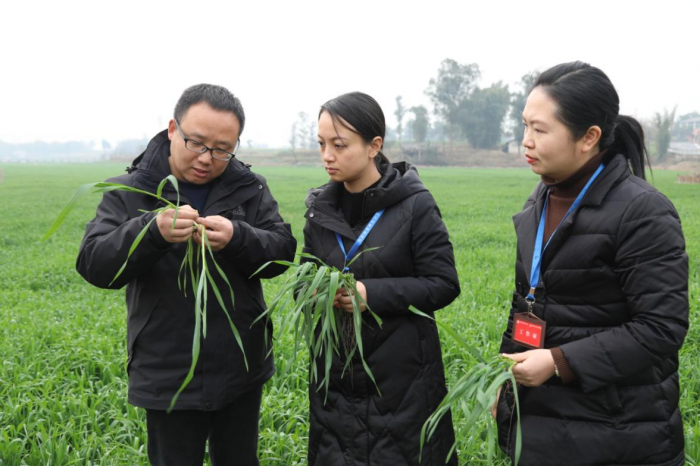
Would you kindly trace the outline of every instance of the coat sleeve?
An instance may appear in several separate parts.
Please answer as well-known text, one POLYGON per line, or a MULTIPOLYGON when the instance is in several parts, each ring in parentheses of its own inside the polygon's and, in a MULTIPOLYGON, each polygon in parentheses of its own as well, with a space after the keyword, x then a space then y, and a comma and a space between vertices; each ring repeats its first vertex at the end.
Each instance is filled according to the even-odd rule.
MULTIPOLYGON (((502 335, 499 353, 505 353, 509 354, 518 352, 519 346, 512 342, 513 320, 513 315, 517 312, 518 306, 518 293, 516 288, 513 293, 513 297, 511 303, 511 308, 505 331, 502 335)), ((532 191, 532 192, 525 203, 522 210, 524 210, 535 202, 540 184, 532 191)), ((523 263, 520 248, 516 246, 516 252, 517 256, 515 265, 516 281, 517 282, 518 267, 523 263)))
MULTIPOLYGON (((302 253, 314 255, 314 250, 311 245, 312 243, 311 237, 312 235, 311 226, 308 219, 303 230, 304 239, 304 243, 302 249, 302 253)), ((313 259, 304 257, 300 257, 299 263, 302 264, 309 262, 314 262, 317 267, 321 265, 319 262, 313 259)), ((294 298, 296 302, 299 292, 301 285, 294 290, 294 298)))
MULTIPOLYGON (((231 240, 221 252, 228 261, 234 262, 237 268, 250 276, 268 261, 281 260, 292 261, 296 252, 296 240, 292 234, 290 225, 284 222, 279 213, 278 205, 265 182, 264 187, 257 207, 253 224, 240 221, 233 221, 234 234, 231 240)), ((288 267, 277 264, 270 264, 256 276, 260 278, 270 278, 281 275, 288 267)))
POLYGON ((449 235, 433 197, 427 192, 418 194, 413 210, 411 231, 412 243, 413 276, 407 277, 367 279, 360 280, 366 286, 368 304, 372 311, 380 315, 402 314, 411 306, 423 312, 434 312, 449 305, 460 294, 460 287, 456 269, 452 245, 449 240, 449 235))
MULTIPOLYGON (((307 219, 303 232, 304 238, 304 242, 302 250, 302 253, 314 255, 314 256, 318 257, 319 253, 315 251, 312 245, 313 244, 312 235, 312 228, 309 221, 307 219)), ((319 262, 311 258, 301 257, 300 260, 300 264, 303 264, 307 262, 315 262, 317 266, 322 266, 319 262)), ((321 244, 318 241, 317 244, 321 244)))
POLYGON ((97 209, 96 217, 86 225, 86 231, 81 244, 76 265, 77 271, 90 283, 100 288, 119 289, 140 275, 148 272, 156 262, 170 251, 170 244, 163 238, 154 220, 150 225, 149 229, 131 256, 126 267, 118 279, 110 284, 125 261, 132 243, 155 214, 147 213, 133 218, 129 217, 127 207, 123 201, 122 193, 112 191, 105 193, 97 209))
POLYGON ((507 353, 509 354, 517 352, 519 347, 514 343, 512 342, 513 320, 513 315, 517 310, 517 290, 513 295, 510 314, 507 323, 506 329, 502 335, 500 348, 499 349, 499 353, 507 353))
POLYGON ((689 304, 688 299, 688 258, 679 218, 672 204, 659 192, 648 192, 636 198, 624 213, 618 234, 615 262, 616 271, 630 311, 630 320, 625 324, 574 342, 562 345, 561 349, 578 379, 584 392, 589 392, 634 374, 667 358, 675 356, 681 347, 688 329, 689 304))

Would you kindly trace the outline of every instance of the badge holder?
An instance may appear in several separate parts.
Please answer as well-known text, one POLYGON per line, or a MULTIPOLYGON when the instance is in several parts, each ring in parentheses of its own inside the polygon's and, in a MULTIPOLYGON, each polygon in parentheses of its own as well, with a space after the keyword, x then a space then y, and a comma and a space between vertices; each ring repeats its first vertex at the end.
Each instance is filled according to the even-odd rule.
POLYGON ((535 301, 534 296, 534 289, 531 289, 528 298, 526 298, 528 305, 528 311, 524 313, 516 313, 513 317, 513 326, 512 341, 523 346, 534 349, 540 349, 544 347, 545 334, 546 328, 546 322, 535 315, 532 311, 532 307, 535 301))

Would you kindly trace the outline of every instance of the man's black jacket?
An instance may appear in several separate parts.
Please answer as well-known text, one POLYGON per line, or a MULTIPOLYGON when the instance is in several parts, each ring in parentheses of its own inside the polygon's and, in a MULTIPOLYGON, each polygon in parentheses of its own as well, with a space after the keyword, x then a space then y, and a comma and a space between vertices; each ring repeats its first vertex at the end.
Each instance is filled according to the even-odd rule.
MULTIPOLYGON (((154 214, 140 212, 162 207, 162 203, 149 196, 121 191, 113 191, 105 194, 97 210, 96 216, 87 226, 77 261, 77 271, 90 283, 98 287, 117 289, 126 285, 129 392, 129 401, 136 406, 153 409, 166 409, 176 391, 184 380, 192 361, 192 347, 195 324, 195 302, 189 275, 186 296, 178 287, 178 275, 187 243, 172 244, 165 241, 154 222, 132 255, 127 266, 117 281, 109 284, 125 260, 132 242, 154 214)), ((232 319, 241 335, 249 368, 245 367, 243 355, 235 339, 226 317, 210 288, 206 315, 207 328, 194 378, 178 399, 175 409, 216 410, 231 402, 241 393, 268 380, 274 372, 273 356, 266 357, 271 343, 271 327, 265 341, 263 320, 251 327, 252 322, 266 308, 259 278, 270 278, 282 273, 286 267, 273 265, 254 278, 249 278, 260 266, 271 260, 293 260, 297 242, 278 212, 278 207, 263 178, 251 172, 245 165, 234 159, 212 185, 202 216, 221 215, 231 220, 234 227, 233 238, 226 247, 213 255, 232 285, 235 296, 235 310, 231 307, 229 291, 222 294, 232 319)), ((159 182, 169 174, 169 141, 164 130, 151 140, 145 152, 137 159, 132 173, 108 180, 155 193, 159 182)), ((176 192, 168 184, 162 195, 175 203, 176 192)), ((227 290, 227 286, 212 266, 212 273, 220 290, 227 290)), ((188 204, 188 200, 181 196, 180 205, 188 204)))

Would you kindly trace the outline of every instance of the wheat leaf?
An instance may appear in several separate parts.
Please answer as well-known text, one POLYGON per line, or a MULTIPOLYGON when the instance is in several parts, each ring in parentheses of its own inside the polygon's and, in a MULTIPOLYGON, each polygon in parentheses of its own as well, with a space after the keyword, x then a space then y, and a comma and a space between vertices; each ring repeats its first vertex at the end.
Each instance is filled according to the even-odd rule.
POLYGON ((152 224, 156 217, 153 217, 144 227, 139 233, 132 243, 128 253, 125 261, 112 280, 109 285, 111 286, 118 278, 126 268, 129 259, 149 229, 150 225, 152 224))
POLYGON ((60 227, 70 212, 74 209, 81 198, 90 191, 90 189, 94 188, 97 183, 90 183, 79 187, 51 225, 42 240, 45 240, 54 234, 56 230, 60 227))

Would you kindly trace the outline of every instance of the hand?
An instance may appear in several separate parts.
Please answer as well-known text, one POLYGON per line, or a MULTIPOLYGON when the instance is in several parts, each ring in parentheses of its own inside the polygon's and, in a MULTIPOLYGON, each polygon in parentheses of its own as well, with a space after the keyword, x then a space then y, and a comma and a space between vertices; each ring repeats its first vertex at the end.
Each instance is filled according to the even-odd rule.
POLYGON ((490 409, 491 414, 494 419, 496 419, 497 415, 497 408, 502 388, 502 386, 498 388, 497 395, 495 400, 491 406, 490 409))
POLYGON ((512 372, 517 382, 522 384, 527 387, 537 387, 555 375, 555 365, 553 357, 550 350, 546 349, 537 349, 515 354, 503 354, 502 356, 509 358, 516 362, 512 369, 512 372))
MULTIPOLYGON (((207 229, 206 233, 208 241, 213 251, 218 251, 224 248, 229 243, 233 236, 234 230, 232 222, 224 217, 216 215, 218 216, 203 217, 199 217, 195 220, 198 224, 202 225, 207 229)), ((196 242, 201 245, 203 238, 199 229, 194 233, 193 237, 196 242)))
POLYGON ((156 218, 156 223, 159 230, 164 239, 170 243, 180 243, 188 241, 193 233, 193 226, 199 214, 195 209, 188 205, 179 207, 177 219, 173 228, 174 209, 168 209, 160 212, 156 218))
MULTIPOLYGON (((334 303, 334 307, 343 309, 348 312, 353 312, 353 308, 350 293, 352 292, 344 288, 340 288, 336 293, 334 303)), ((366 310, 365 302, 367 301, 367 294, 365 286, 359 280, 356 284, 357 293, 361 296, 362 300, 358 298, 358 302, 361 313, 366 310)))

